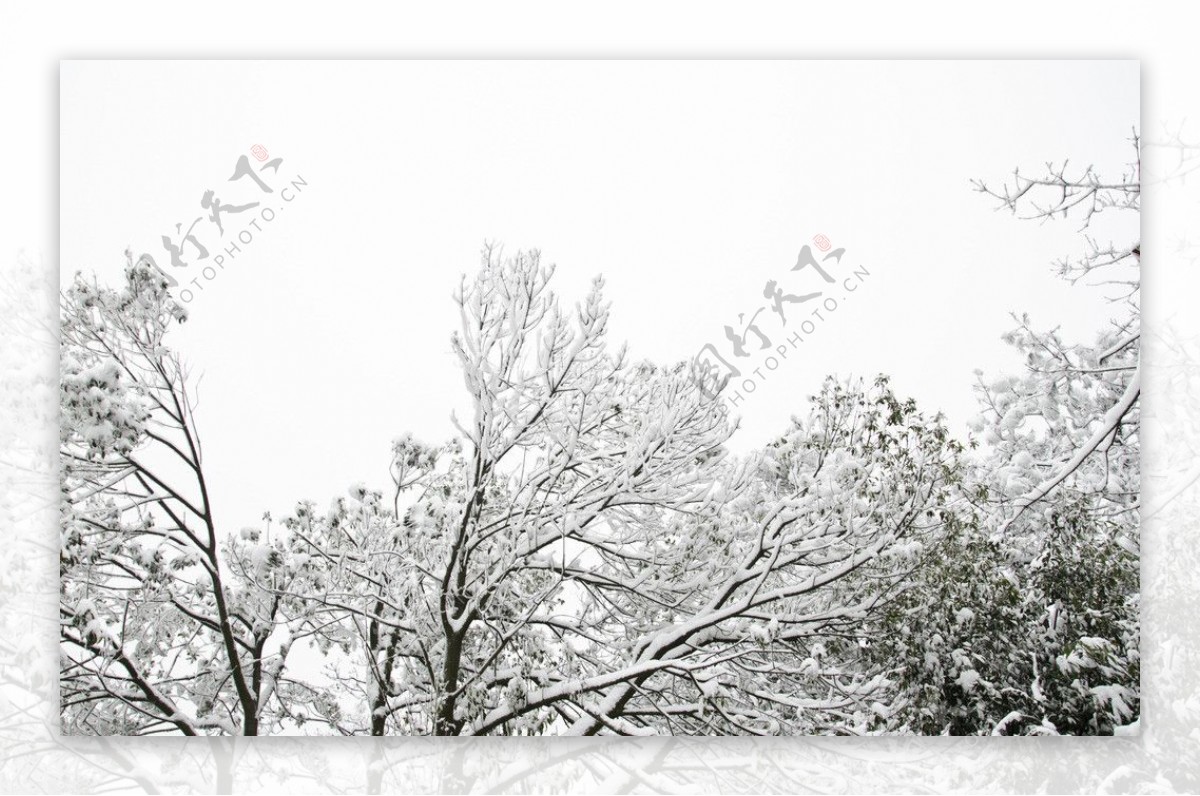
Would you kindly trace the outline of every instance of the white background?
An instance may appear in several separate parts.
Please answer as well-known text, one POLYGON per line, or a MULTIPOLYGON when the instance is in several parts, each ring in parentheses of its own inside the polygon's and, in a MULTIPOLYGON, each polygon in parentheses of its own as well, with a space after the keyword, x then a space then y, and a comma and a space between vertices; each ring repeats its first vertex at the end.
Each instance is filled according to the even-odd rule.
MULTIPOLYGON (((1167 136, 1196 115, 1194 28, 1179 4, 1145 12, 1117 3, 1011 3, 985 20, 960 3, 830 5, 678 3, 610 3, 592 10, 550 3, 453 5, 434 12, 395 6, 374 10, 351 3, 307 8, 289 3, 216 3, 178 8, 145 2, 115 8, 74 4, 6 6, 0 29, 7 185, 1 197, 0 252, 4 258, 33 260, 53 272, 58 253, 57 89, 60 57, 513 57, 1119 57, 1141 59, 1145 134, 1167 136)), ((44 485, 9 497, 43 509, 4 517, 13 523, 4 582, 4 780, 9 790, 113 786, 130 790, 361 789, 372 771, 385 774, 385 786, 409 791, 513 788, 597 791, 671 789, 892 791, 1081 791, 1188 787, 1180 749, 1193 749, 1195 678, 1171 663, 1196 644, 1195 619, 1162 592, 1196 587, 1164 578, 1163 543, 1170 536, 1195 537, 1195 520, 1146 527, 1147 697, 1151 702, 1142 738, 1037 742, 973 740, 782 742, 722 741, 456 745, 400 742, 357 746, 334 742, 273 742, 242 745, 62 742, 54 736, 55 590, 53 478, 44 485)), ((1147 197, 1145 237, 1160 244, 1145 281, 1147 317, 1189 330, 1195 280, 1189 259, 1174 254, 1194 234, 1195 192, 1174 188, 1147 197)), ((162 199, 167 223, 225 170, 224 142, 207 153, 158 153, 165 170, 192 168, 194 158, 213 157, 218 165, 197 170, 199 183, 179 178, 183 198, 162 199)), ((531 231, 498 230, 511 246, 536 243, 565 268, 612 271, 589 255, 583 264, 531 231)), ((846 223, 844 217, 788 218, 787 250, 819 230, 840 241, 842 229, 809 225, 846 223)), ((28 446, 52 474, 55 430, 45 419, 27 433, 28 446)), ((889 250, 901 251, 888 230, 880 239, 846 238, 845 246, 878 247, 880 275, 889 250)), ((112 125, 130 130, 163 123, 187 106, 165 106, 154 119, 115 118, 112 125)), ((264 142, 302 169, 307 154, 282 142, 264 142)), ((743 309, 733 286, 712 321, 719 328, 725 308, 743 309)), ((1187 441, 1171 439, 1146 455, 1161 458, 1187 441)), ((120 247, 139 235, 160 235, 159 227, 120 234, 120 247)), ((53 379, 53 353, 35 360, 53 379)), ((964 194, 961 202, 973 210, 984 200, 964 194)), ((17 389, 25 382, 6 375, 4 388, 17 389)), ((1028 160, 1017 156, 993 167, 1003 169, 1028 160)), ((1014 235, 1037 236, 1027 225, 1016 225, 1014 235)), ((299 236, 296 225, 270 245, 299 236)), ((256 141, 240 140, 227 144, 238 152, 256 141)), ((458 242, 470 255, 479 242, 458 242)), ((964 176, 993 176, 971 167, 964 176)), ((745 287, 756 298, 757 277, 745 287)), ((1028 152, 1037 161, 1056 154, 1028 152)), ((200 117, 197 130, 214 124, 200 117)))

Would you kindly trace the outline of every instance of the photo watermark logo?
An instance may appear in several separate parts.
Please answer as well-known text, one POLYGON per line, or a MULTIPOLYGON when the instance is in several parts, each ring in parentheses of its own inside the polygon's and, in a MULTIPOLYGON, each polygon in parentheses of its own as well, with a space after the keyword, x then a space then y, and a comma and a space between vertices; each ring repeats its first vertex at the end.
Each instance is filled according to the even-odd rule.
POLYGON ((821 278, 826 289, 794 294, 773 279, 767 281, 761 294, 768 302, 754 310, 752 314, 739 313, 737 329, 729 324, 724 326, 728 358, 715 343, 706 343, 694 357, 692 370, 694 381, 706 397, 714 399, 725 392, 723 407, 726 411, 737 407, 778 369, 791 353, 810 337, 871 274, 865 266, 858 266, 840 279, 841 298, 827 286, 838 284, 838 272, 848 269, 842 262, 847 250, 843 247, 834 248, 828 237, 819 233, 812 240, 817 249, 824 254, 819 260, 810 245, 804 244, 790 272, 800 272, 811 282, 810 273, 821 278), (816 307, 795 308, 811 302, 817 302, 816 307), (765 322, 773 315, 779 317, 769 325, 765 322), (760 315, 768 309, 771 313, 760 320, 760 315))
POLYGON ((241 194, 251 193, 242 204, 227 203, 211 188, 204 191, 199 201, 200 207, 208 213, 196 217, 185 229, 182 222, 176 224, 174 235, 161 235, 162 248, 168 253, 170 268, 187 269, 200 264, 200 274, 182 285, 168 270, 160 267, 152 256, 145 254, 141 258, 154 266, 166 279, 170 288, 178 288, 178 298, 185 304, 192 302, 197 291, 204 291, 206 282, 213 282, 227 265, 241 255, 277 216, 279 211, 295 200, 308 184, 299 173, 290 178, 280 178, 281 157, 272 158, 264 146, 256 143, 249 152, 261 165, 256 168, 245 154, 238 157, 232 174, 226 182, 237 183, 241 194), (226 221, 242 222, 236 231, 226 229, 226 221), (263 175, 270 171, 270 181, 263 175), (279 186, 278 192, 271 182, 279 186))

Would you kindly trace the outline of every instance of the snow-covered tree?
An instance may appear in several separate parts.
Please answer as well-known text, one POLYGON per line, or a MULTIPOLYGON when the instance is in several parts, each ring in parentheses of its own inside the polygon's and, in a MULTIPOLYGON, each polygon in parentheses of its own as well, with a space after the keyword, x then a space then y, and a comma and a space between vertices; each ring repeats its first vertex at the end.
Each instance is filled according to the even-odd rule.
POLYGON ((338 605, 348 610, 357 648, 363 650, 372 730, 443 734, 789 732, 822 731, 864 708, 887 684, 882 670, 862 670, 856 629, 885 599, 903 569, 888 558, 937 526, 954 453, 940 422, 924 420, 881 381, 871 391, 828 385, 812 418, 796 425, 765 454, 734 462, 722 448, 733 430, 720 403, 695 384, 689 368, 631 364, 605 341, 609 306, 602 300, 600 279, 573 314, 564 313, 549 286, 552 273, 533 253, 502 260, 489 251, 478 276, 458 292, 463 327, 454 339, 474 415, 457 423, 460 436, 437 451, 404 438, 394 448, 394 505, 364 516, 356 506, 383 496, 363 491, 349 512, 341 502, 314 524, 294 517, 288 522, 318 558, 338 565, 338 605), (420 494, 401 497, 415 483, 420 494))
POLYGON ((976 186, 1015 214, 1039 220, 1080 217, 1087 250, 1080 258, 1058 262, 1058 273, 1072 282, 1103 286, 1117 313, 1090 343, 1067 342, 1057 328, 1039 332, 1025 315, 1005 338, 1021 356, 1023 372, 978 381, 982 412, 974 425, 976 455, 964 489, 974 508, 957 514, 919 572, 912 590, 896 604, 882 654, 904 661, 907 707, 891 725, 923 733, 1104 734, 1137 718, 1139 697, 1138 520, 1140 485, 1140 241, 1100 245, 1092 234, 1097 215, 1139 212, 1139 162, 1117 180, 1107 180, 1090 168, 1071 174, 1066 163, 1035 179, 1017 173, 1011 183, 997 192, 980 182, 976 186))
POLYGON ((1073 346, 1024 326, 1011 339, 1027 356, 1028 373, 981 387, 987 412, 969 451, 880 377, 871 382, 828 380, 782 434, 759 452, 735 458, 725 448, 734 427, 719 396, 697 382, 690 366, 634 362, 607 338, 609 308, 600 278, 573 311, 564 310, 536 252, 505 258, 489 248, 479 271, 455 293, 462 326, 453 338, 470 408, 453 438, 433 447, 405 434, 392 444, 389 490, 356 485, 324 510, 303 499, 283 521, 232 531, 214 520, 187 371, 164 337, 184 316, 152 261, 128 259, 125 286, 111 290, 79 278, 62 294, 62 691, 64 726, 77 733, 268 734, 834 734, 882 732, 1102 732, 1136 711, 1136 495, 1136 405, 1122 407, 1136 376, 1136 319, 1123 321, 1094 347, 1073 346))
POLYGON ((281 603, 263 594, 246 574, 250 560, 260 573, 276 565, 270 549, 241 547, 218 530, 210 499, 186 369, 163 340, 170 327, 187 317, 167 292, 168 282, 147 257, 134 261, 128 252, 124 286, 113 290, 78 276, 62 294, 60 351, 62 535, 60 616, 62 667, 60 688, 64 726, 68 732, 107 734, 257 734, 271 731, 271 702, 288 647, 267 648, 280 621, 281 603), (225 549, 244 567, 241 573, 231 571, 225 549))

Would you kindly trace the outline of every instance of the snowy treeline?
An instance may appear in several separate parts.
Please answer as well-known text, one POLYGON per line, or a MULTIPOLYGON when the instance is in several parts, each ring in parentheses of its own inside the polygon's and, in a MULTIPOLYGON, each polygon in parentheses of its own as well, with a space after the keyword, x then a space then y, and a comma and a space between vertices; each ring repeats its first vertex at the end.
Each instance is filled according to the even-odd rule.
MULTIPOLYGON (((491 252, 456 294, 462 326, 452 339, 474 412, 455 419, 456 437, 435 445, 404 434, 393 443, 388 487, 355 486, 327 508, 302 499, 289 517, 257 529, 224 529, 215 523, 187 368, 168 343, 172 326, 187 319, 153 262, 128 256, 125 284, 107 288, 80 276, 63 292, 61 337, 62 489, 61 701, 65 732, 94 734, 871 734, 1095 734, 1131 723, 1138 715, 1139 246, 1097 248, 1089 239, 1086 254, 1061 266, 1063 277, 1116 285, 1114 322, 1086 344, 1036 329, 1025 317, 1007 339, 1024 357, 1023 373, 979 378, 980 417, 964 439, 889 387, 888 378, 829 380, 780 435, 752 456, 732 456, 724 446, 736 427, 722 400, 696 382, 694 367, 635 362, 609 341, 602 279, 571 312, 550 291, 553 272, 534 252, 504 259, 491 252)), ((1117 181, 1055 169, 988 192, 1017 213, 1052 218, 1138 210, 1137 166, 1117 181)))

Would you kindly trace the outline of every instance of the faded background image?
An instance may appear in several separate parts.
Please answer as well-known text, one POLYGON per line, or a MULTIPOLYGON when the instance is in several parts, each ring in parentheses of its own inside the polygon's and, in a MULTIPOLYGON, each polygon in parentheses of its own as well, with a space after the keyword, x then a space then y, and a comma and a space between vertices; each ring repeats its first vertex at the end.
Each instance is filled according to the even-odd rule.
MULTIPOLYGON (((742 738, 438 744, 425 740, 390 739, 336 747, 315 740, 191 741, 167 747, 146 740, 56 738, 53 636, 57 507, 53 471, 56 446, 55 330, 58 278, 52 257, 16 252, 4 272, 5 411, 2 521, 14 542, 5 548, 4 779, 14 789, 232 790, 287 785, 302 790, 526 791, 535 788, 599 791, 1052 791, 1192 790, 1197 765, 1194 590, 1195 414, 1190 405, 1200 354, 1193 320, 1186 314, 1194 253, 1184 219, 1195 212, 1194 187, 1185 179, 1197 155, 1197 137, 1185 124, 1156 122, 1146 111, 1143 185, 1148 196, 1145 241, 1158 241, 1147 269, 1145 310, 1151 322, 1143 355, 1150 366, 1145 411, 1143 712, 1142 735, 1123 739, 1055 739, 997 743, 978 739, 748 740, 742 738)), ((514 247, 538 245, 580 282, 600 270, 614 283, 627 267, 627 292, 613 295, 617 313, 631 325, 615 331, 662 360, 690 355, 754 300, 763 274, 787 266, 796 247, 817 231, 839 244, 869 254, 878 279, 864 287, 864 305, 838 319, 823 335, 815 358, 830 358, 793 371, 791 388, 807 392, 825 371, 871 371, 870 362, 918 362, 931 355, 919 342, 935 340, 956 387, 921 382, 903 385, 941 405, 953 419, 966 419, 971 368, 1003 365, 1004 312, 1012 308, 1090 326, 1086 309, 1076 314, 1048 272, 1047 259, 1071 248, 1057 232, 1009 228, 1019 249, 998 254, 969 248, 960 224, 932 217, 915 229, 913 206, 896 206, 895 176, 863 156, 862 171, 840 185, 829 175, 809 185, 765 182, 795 204, 782 218, 760 218, 744 197, 731 199, 722 214, 745 214, 713 230, 664 198, 661 217, 619 206, 604 210, 614 217, 575 219, 571 201, 544 202, 553 212, 535 231, 503 217, 503 208, 522 206, 502 192, 474 198, 482 212, 496 205, 499 214, 482 233, 514 247), (1029 274, 990 282, 975 312, 995 304, 997 322, 960 328, 945 345, 944 327, 967 287, 944 271, 930 278, 920 265, 944 267, 939 251, 967 252, 1021 265, 1029 274), (641 231, 632 241, 588 239, 588 229, 641 231), (880 205, 868 216, 856 210, 875 181, 880 205), (546 240, 539 232, 572 229, 562 240, 546 240), (980 333, 981 340, 962 339, 958 332, 980 333), (672 264, 688 264, 686 278, 672 264)), ((461 207, 451 195, 438 202, 418 196, 405 214, 391 210, 406 184, 437 182, 437 174, 403 173, 421 163, 374 156, 380 143, 365 144, 348 111, 326 123, 329 139, 346 138, 345 150, 314 142, 307 148, 281 131, 267 144, 312 185, 295 219, 285 217, 248 252, 245 266, 221 275, 192 309, 196 323, 185 352, 208 363, 209 378, 230 379, 228 414, 211 424, 207 445, 222 448, 252 435, 231 422, 241 416, 267 452, 295 432, 287 419, 342 406, 344 392, 335 387, 309 407, 297 406, 295 396, 269 394, 273 370, 302 367, 315 359, 343 369, 328 376, 333 385, 347 385, 362 396, 394 394, 415 382, 428 400, 405 407, 401 427, 429 428, 447 420, 442 396, 456 378, 441 343, 452 323, 419 314, 409 329, 370 325, 389 315, 440 301, 449 309, 445 275, 471 269, 481 240, 437 225, 460 218, 461 207), (367 340, 385 328, 396 341, 414 340, 416 361, 382 376, 372 361, 377 346, 346 352, 328 307, 368 300, 356 321, 367 340), (365 262, 361 272, 349 263, 391 251, 397 273, 379 275, 393 289, 375 289, 363 280, 380 266, 365 262), (406 238, 406 228, 425 231, 438 245, 423 253, 406 238), (258 407, 288 407, 287 412, 253 412, 253 423, 233 404, 252 400, 258 407), (201 317, 251 319, 261 326, 233 328, 201 317)), ((260 65, 265 82, 248 81, 235 65, 188 69, 189 76, 162 74, 130 91, 155 98, 195 98, 210 78, 218 82, 191 126, 196 143, 179 154, 154 150, 153 141, 181 141, 182 128, 125 135, 137 105, 107 107, 81 76, 75 87, 94 124, 110 113, 111 147, 105 159, 85 155, 89 131, 74 121, 82 140, 64 142, 63 155, 104 166, 63 188, 63 211, 87 222, 86 249, 69 252, 64 240, 62 263, 77 261, 84 268, 108 269, 128 242, 148 251, 211 183, 226 178, 230 156, 246 152, 259 136, 214 147, 241 104, 282 119, 285 106, 325 114, 320 97, 298 84, 283 98, 269 73, 291 69, 260 65), (145 216, 163 224, 130 232, 113 229, 111 220, 145 216), (170 187, 170 199, 127 186, 140 179, 170 187)), ((968 177, 996 178, 1016 164, 1036 164, 1060 152, 1049 153, 1016 134, 1045 108, 1035 104, 1007 120, 976 120, 983 145, 939 124, 932 101, 908 135, 882 149, 894 162, 913 150, 936 153, 917 158, 910 179, 944 180, 953 203, 982 225, 987 201, 969 192, 968 177)), ((391 407, 355 412, 343 423, 348 449, 318 440, 310 461, 288 474, 282 459, 242 498, 232 482, 226 488, 231 505, 249 523, 264 509, 295 500, 301 475, 314 478, 311 492, 371 476, 350 472, 337 456, 368 462, 391 434, 373 434, 391 407)), ((1113 150, 1090 153, 1096 163, 1123 163, 1127 121, 1120 112, 1081 116, 1078 108, 1063 109, 1064 155, 1075 157, 1079 143, 1112 141, 1113 150), (1095 125, 1112 125, 1113 138, 1095 134, 1095 125)), ((826 81, 791 109, 777 110, 818 135, 822 120, 860 130, 871 103, 894 99, 894 90, 862 104, 858 124, 850 124, 826 81)), ((758 437, 787 418, 786 398, 765 389, 747 414, 764 419, 758 437)), ((744 128, 714 112, 721 124, 712 139, 791 128, 775 117, 744 119, 744 128)), ((697 196, 685 164, 652 182, 670 184, 678 196, 697 196)), ((598 151, 622 136, 595 133, 595 139, 548 136, 598 151)), ((1137 69, 1113 74, 1113 85, 1136 97, 1137 69)), ((518 189, 523 174, 487 175, 485 182, 518 189)), ((954 75, 955 86, 985 79, 986 66, 954 75)), ((761 98, 743 98, 733 85, 727 101, 762 111, 761 98)), ((1079 107, 1127 107, 1118 92, 1079 107)), ((772 67, 745 66, 750 83, 759 87, 772 67)), ((638 194, 637 186, 606 186, 610 194, 638 194)), ((1043 88, 1047 98, 1070 92, 1070 85, 1043 88)), ((773 140, 772 152, 788 158, 788 142, 773 140)), ((412 142, 395 144, 408 157, 422 148, 412 142)), ((604 183, 604 168, 579 178, 604 183)), ((915 196, 936 195, 927 184, 909 192, 915 196)), ((392 353, 409 363, 409 343, 392 353)), ((24 251, 54 251, 29 240, 24 251)), ((525 186, 532 196, 552 186, 525 186)))

